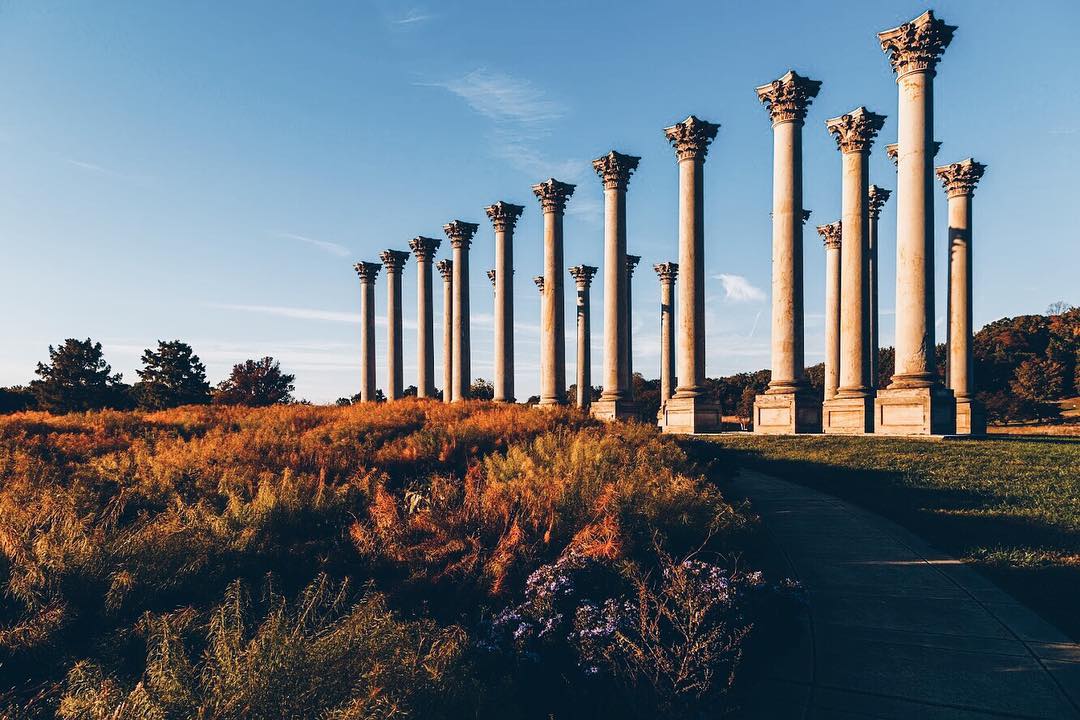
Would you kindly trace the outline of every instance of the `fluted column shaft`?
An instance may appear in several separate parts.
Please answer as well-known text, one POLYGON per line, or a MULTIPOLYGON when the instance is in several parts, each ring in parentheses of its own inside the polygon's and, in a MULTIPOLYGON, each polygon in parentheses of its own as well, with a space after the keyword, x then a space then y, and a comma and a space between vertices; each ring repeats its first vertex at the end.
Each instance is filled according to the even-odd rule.
POLYGON ((973 364, 972 341, 972 282, 971 231, 972 197, 968 194, 955 194, 948 198, 949 245, 948 348, 948 387, 953 390, 958 400, 971 398, 973 390, 971 381, 973 364))
POLYGON ((625 264, 626 244, 626 190, 620 187, 605 188, 604 268, 604 379, 602 395, 604 399, 617 400, 629 398, 625 368, 627 347, 625 341, 626 318, 625 314, 627 297, 625 264))
POLYGON ((868 262, 869 305, 868 311, 870 328, 869 339, 869 365, 868 382, 875 390, 878 384, 880 335, 879 272, 879 222, 881 210, 892 192, 872 184, 869 191, 868 262))
POLYGON ((671 397, 675 389, 675 337, 674 318, 675 285, 679 265, 675 263, 665 263, 654 266, 660 280, 660 319, 661 337, 660 398, 661 406, 671 397))
POLYGON ((591 343, 590 290, 592 279, 598 269, 591 266, 575 266, 568 271, 575 280, 577 295, 576 327, 577 331, 576 384, 576 406, 582 409, 588 408, 591 403, 591 343))
POLYGON ((868 150, 843 152, 842 227, 841 253, 840 370, 838 397, 864 397, 873 392, 868 383, 869 359, 869 287, 867 247, 868 223, 867 193, 868 189, 868 150))
POLYGON ((565 305, 564 284, 562 276, 563 266, 563 217, 562 212, 544 212, 544 275, 545 279, 542 302, 542 350, 545 372, 542 383, 540 404, 546 405, 566 403, 565 334, 565 305))
POLYGON ((453 266, 452 261, 443 259, 437 265, 443 280, 443 364, 442 368, 443 376, 443 401, 449 403, 453 401, 453 297, 453 266))
POLYGON ((677 372, 679 384, 675 393, 675 397, 696 397, 705 394, 704 258, 703 156, 679 160, 679 262, 682 279, 678 287, 678 322, 680 342, 677 352, 677 372))
POLYGON ((434 377, 434 345, 432 263, 434 254, 440 246, 440 240, 418 236, 410 242, 410 247, 416 259, 417 275, 417 354, 418 358, 417 381, 417 398, 431 398, 435 394, 434 377))
POLYGON ((453 247, 453 341, 452 353, 453 359, 452 376, 453 402, 463 401, 468 398, 471 382, 471 353, 469 271, 469 249, 478 225, 456 220, 443 227, 453 247))
POLYGON ((515 398, 514 380, 513 285, 514 266, 513 261, 513 240, 515 224, 524 208, 501 201, 485 209, 494 226, 495 236, 495 333, 494 402, 513 402, 515 398))
POLYGON ((408 257, 408 252, 388 250, 381 255, 386 272, 387 286, 387 400, 392 401, 400 399, 403 395, 403 348, 402 325, 402 291, 401 280, 402 270, 408 257))
POLYGON ((805 387, 803 286, 802 227, 802 119, 793 119, 774 124, 773 182, 772 295, 771 378, 768 393, 788 393, 805 387))
POLYGON ((361 385, 360 394, 361 402, 373 402, 376 398, 375 322, 375 282, 380 268, 379 264, 362 262, 354 266, 360 279, 361 287, 360 311, 361 323, 361 370, 361 385))
POLYGON ((825 338, 824 399, 828 400, 835 397, 839 386, 840 364, 841 266, 841 249, 840 242, 826 242, 825 338))

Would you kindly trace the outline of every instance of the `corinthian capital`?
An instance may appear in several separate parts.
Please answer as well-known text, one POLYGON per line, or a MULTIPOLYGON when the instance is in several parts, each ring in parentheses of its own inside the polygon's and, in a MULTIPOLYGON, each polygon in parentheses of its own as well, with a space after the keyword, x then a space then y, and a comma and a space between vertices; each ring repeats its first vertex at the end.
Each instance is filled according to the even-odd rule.
POLYGON ((496 285, 496 269, 489 269, 486 274, 493 287, 496 285))
POLYGON ((596 159, 592 163, 595 171, 602 180, 605 189, 611 189, 626 190, 630 177, 637 167, 640 160, 639 157, 623 154, 612 150, 606 155, 596 159))
POLYGON ((585 265, 579 265, 568 268, 568 272, 575 281, 577 286, 582 289, 589 287, 593 278, 598 271, 598 267, 585 265))
POLYGON ((809 79, 789 70, 786 74, 768 84, 755 88, 760 101, 765 104, 774 125, 785 122, 801 122, 805 119, 809 105, 820 90, 822 82, 809 79))
POLYGON ((452 280, 453 266, 453 261, 449 259, 442 259, 435 264, 436 268, 445 281, 449 282, 452 280))
POLYGON ((876 185, 871 185, 868 190, 868 204, 869 216, 874 219, 879 219, 881 210, 891 195, 891 191, 880 187, 876 185))
POLYGON ((932 10, 928 10, 910 22, 878 34, 882 49, 888 55, 894 70, 898 76, 911 72, 928 71, 934 74, 936 65, 945 50, 952 40, 956 27, 948 25, 935 17, 932 10))
POLYGON ((407 251, 392 250, 388 249, 383 251, 380 255, 381 260, 388 273, 395 273, 400 272, 410 256, 407 251))
POLYGON ((459 220, 455 220, 443 226, 444 232, 450 240, 451 246, 455 249, 462 248, 467 249, 471 244, 472 239, 478 229, 478 224, 466 222, 459 220))
POLYGON ((533 281, 536 286, 541 294, 542 294, 544 290, 545 280, 544 276, 540 275, 541 276, 534 276, 533 281))
POLYGON ((971 157, 959 162, 938 167, 934 171, 941 181, 948 197, 953 197, 967 195, 973 195, 976 186, 986 170, 986 165, 975 161, 971 157))
POLYGON ((637 266, 641 260, 641 256, 627 254, 625 257, 626 263, 626 270, 628 279, 632 277, 637 266))
POLYGON ((861 106, 849 113, 826 121, 827 130, 835 137, 838 147, 843 153, 858 152, 868 152, 877 134, 883 126, 885 120, 885 116, 874 113, 861 106))
POLYGON ((491 221, 496 232, 508 230, 513 230, 518 219, 522 213, 525 207, 500 201, 485 208, 485 212, 491 221))
POLYGON ((564 212, 567 202, 574 192, 576 185, 558 181, 552 177, 543 182, 532 186, 532 190, 540 202, 544 213, 556 213, 560 214, 564 212))
POLYGON ((410 241, 409 246, 415 256, 418 260, 429 261, 432 259, 435 253, 441 245, 441 240, 421 236, 417 236, 410 241))
POLYGON ((700 159, 704 162, 710 144, 716 136, 720 125, 701 120, 695 116, 691 115, 682 122, 664 129, 665 135, 674 148, 678 161, 700 159))
POLYGON ((678 274, 679 267, 678 263, 672 262, 664 262, 666 263, 655 264, 653 267, 659 278, 662 283, 670 283, 675 282, 678 274))
POLYGON ((842 224, 840 220, 836 222, 824 225, 818 226, 817 231, 822 238, 826 249, 840 249, 841 245, 842 224))
POLYGON ((375 281, 381 268, 381 264, 369 262, 357 262, 353 267, 362 283, 369 283, 375 281))

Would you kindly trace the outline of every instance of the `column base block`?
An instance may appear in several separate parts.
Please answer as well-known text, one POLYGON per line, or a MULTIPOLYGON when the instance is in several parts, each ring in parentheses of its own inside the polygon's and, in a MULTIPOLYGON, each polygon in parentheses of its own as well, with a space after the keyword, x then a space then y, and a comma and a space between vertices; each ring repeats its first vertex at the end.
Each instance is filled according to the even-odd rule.
POLYGON ((967 399, 957 399, 956 404, 956 435, 986 435, 986 423, 985 410, 979 401, 969 398, 967 399))
POLYGON ((874 396, 846 398, 837 397, 827 400, 822 404, 823 430, 825 434, 836 434, 857 435, 874 433, 874 406, 875 400, 874 396))
POLYGON ((951 390, 938 386, 929 387, 884 389, 879 390, 874 405, 875 433, 883 435, 951 435, 956 433, 956 401, 951 390))
POLYGON ((589 407, 589 414, 593 417, 605 421, 623 421, 640 419, 640 408, 636 403, 629 399, 609 400, 600 399, 592 401, 589 407))
POLYGON ((700 397, 679 398, 671 397, 661 409, 658 423, 663 433, 695 434, 720 432, 722 428, 722 417, 720 404, 710 398, 700 397))
POLYGON ((822 432, 822 404, 814 395, 803 392, 792 392, 788 393, 766 394, 757 395, 754 402, 753 431, 758 434, 789 434, 818 433, 822 432))

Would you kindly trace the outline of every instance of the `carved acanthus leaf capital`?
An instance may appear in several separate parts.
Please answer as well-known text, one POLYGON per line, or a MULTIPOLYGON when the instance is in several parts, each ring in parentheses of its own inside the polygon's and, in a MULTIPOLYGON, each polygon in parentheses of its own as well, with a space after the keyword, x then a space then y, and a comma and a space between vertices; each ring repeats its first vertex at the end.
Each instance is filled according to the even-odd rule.
POLYGON ((986 165, 975 161, 971 157, 959 162, 938 167, 934 171, 941 181, 948 197, 953 197, 966 195, 970 196, 974 194, 975 187, 986 171, 986 165))
POLYGON ((362 283, 369 283, 375 281, 382 267, 379 263, 367 262, 357 262, 353 267, 362 283))
POLYGON ((935 72, 936 64, 953 38, 956 27, 948 25, 934 16, 933 11, 928 10, 910 22, 878 34, 882 49, 888 55, 894 70, 899 76, 912 72, 923 71, 935 72))
POLYGON ((626 191, 630 177, 637 167, 640 161, 640 157, 623 154, 616 151, 611 151, 606 155, 594 160, 592 164, 595 171, 602 180, 605 189, 616 189, 626 191))
POLYGON ((452 280, 453 272, 453 261, 449 259, 443 259, 435 263, 435 266, 445 281, 449 282, 452 280))
POLYGON ((410 241, 409 246, 415 256, 419 260, 430 261, 441 245, 441 240, 422 236, 417 236, 410 241))
POLYGON ((757 97, 766 106, 774 125, 785 122, 801 122, 805 119, 809 105, 818 93, 822 83, 799 75, 790 69, 786 74, 770 83, 756 88, 757 97))
POLYGON ((488 269, 486 274, 493 287, 496 285, 496 269, 488 269))
POLYGON ((444 232, 450 240, 452 248, 457 249, 461 248, 466 249, 470 246, 473 238, 478 229, 479 225, 475 223, 471 223, 459 220, 455 220, 443 226, 444 232))
POLYGON ((653 267, 659 278, 662 283, 672 283, 676 281, 678 274, 679 267, 678 263, 672 262, 664 262, 666 263, 655 264, 653 267))
POLYGON ((544 213, 555 213, 560 214, 564 212, 567 202, 574 192, 576 186, 550 178, 543 182, 532 186, 532 190, 540 202, 544 213))
POLYGON ((841 246, 842 224, 840 220, 836 222, 824 225, 818 226, 817 231, 822 238, 826 249, 839 249, 841 246))
POLYGON ((704 162, 710 145, 717 135, 720 125, 699 119, 695 115, 691 115, 682 122, 664 129, 665 135, 674 148, 678 161, 700 159, 704 162))
POLYGON ((826 121, 827 130, 835 137, 838 148, 844 153, 869 151, 874 139, 883 126, 885 120, 885 116, 874 113, 861 106, 849 113, 826 121))
POLYGON ((544 276, 540 275, 533 278, 534 285, 535 284, 541 294, 544 290, 545 280, 544 276))
POLYGON ((485 208, 485 211, 492 223, 495 231, 499 232, 513 229, 525 207, 500 201, 485 208))
POLYGON ((598 271, 598 267, 585 265, 579 265, 568 268, 568 272, 575 281, 579 288, 586 288, 590 286, 592 280, 598 271))
POLYGON ((401 271, 410 256, 410 252, 404 251, 386 249, 380 255, 380 259, 388 273, 396 273, 401 271))
POLYGON ((881 210, 891 195, 891 191, 876 185, 871 185, 868 190, 868 206, 869 216, 874 219, 879 219, 881 210))
POLYGON ((637 266, 641 260, 641 256, 627 254, 625 257, 626 263, 626 270, 628 279, 632 277, 637 266))

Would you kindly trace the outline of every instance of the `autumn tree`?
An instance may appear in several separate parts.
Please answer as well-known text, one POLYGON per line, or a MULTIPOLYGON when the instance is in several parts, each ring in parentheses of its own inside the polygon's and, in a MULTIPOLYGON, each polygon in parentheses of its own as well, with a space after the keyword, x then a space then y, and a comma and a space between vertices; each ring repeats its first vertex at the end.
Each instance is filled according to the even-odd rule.
POLYGON ((146 349, 142 356, 143 368, 136 371, 141 381, 134 386, 133 393, 140 407, 156 410, 190 404, 205 404, 210 402, 210 386, 207 381, 205 367, 189 345, 178 340, 170 341, 159 341, 157 349, 146 349))
POLYGON ((278 362, 271 357, 267 356, 257 360, 248 360, 233 367, 229 377, 218 385, 213 394, 213 403, 218 404, 244 405, 259 407, 291 402, 295 376, 290 374, 283 373, 278 362))

